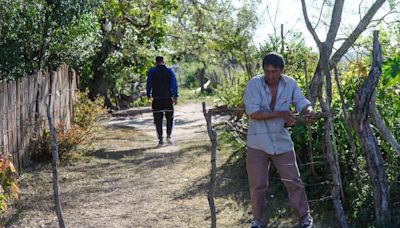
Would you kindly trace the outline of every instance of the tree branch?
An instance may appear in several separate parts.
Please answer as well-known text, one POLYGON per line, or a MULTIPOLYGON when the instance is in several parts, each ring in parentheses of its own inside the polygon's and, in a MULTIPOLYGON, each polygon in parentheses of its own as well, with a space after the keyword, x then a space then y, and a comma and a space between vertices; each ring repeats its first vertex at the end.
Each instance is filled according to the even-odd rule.
POLYGON ((336 0, 334 6, 331 19, 331 23, 329 28, 327 36, 326 41, 328 44, 328 45, 333 46, 334 41, 336 37, 339 27, 341 23, 342 11, 343 13, 344 0, 336 0))
POLYGON ((311 34, 313 38, 320 50, 322 49, 322 44, 317 34, 316 33, 315 29, 313 28, 308 16, 307 9, 305 2, 305 0, 301 0, 302 5, 302 9, 303 15, 307 28, 311 34))
POLYGON ((370 110, 370 114, 375 125, 378 128, 382 135, 385 139, 393 148, 396 152, 399 157, 400 157, 400 145, 396 140, 390 130, 386 125, 384 121, 380 115, 375 103, 376 97, 376 91, 375 91, 372 97, 370 110))
POLYGON ((366 14, 358 24, 348 38, 334 54, 331 59, 336 64, 347 51, 359 36, 367 27, 378 10, 383 4, 386 0, 377 0, 371 7, 366 14))
MULTIPOLYGON (((340 100, 342 104, 342 106, 343 116, 346 123, 345 127, 348 138, 350 142, 351 150, 353 156, 353 160, 355 167, 356 172, 358 173, 359 171, 359 167, 358 163, 356 150, 355 141, 352 135, 350 127, 351 125, 348 114, 347 113, 347 108, 345 102, 343 91, 339 80, 339 74, 336 63, 335 65, 334 63, 334 74, 337 85, 338 91, 340 96, 340 100)), ((357 185, 360 186, 358 179, 357 180, 357 185)))
POLYGON ((318 19, 318 20, 315 26, 314 27, 315 30, 317 28, 322 16, 322 12, 325 4, 326 4, 326 0, 324 0, 323 4, 322 4, 318 19))

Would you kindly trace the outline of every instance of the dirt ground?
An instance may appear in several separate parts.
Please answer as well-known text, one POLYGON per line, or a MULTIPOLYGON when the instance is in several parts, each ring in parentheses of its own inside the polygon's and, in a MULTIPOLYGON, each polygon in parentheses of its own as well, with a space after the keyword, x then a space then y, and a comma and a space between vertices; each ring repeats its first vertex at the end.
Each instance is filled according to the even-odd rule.
MULTIPOLYGON (((210 227, 210 215, 207 196, 210 168, 210 145, 201 104, 176 105, 174 130, 172 136, 175 144, 156 149, 157 140, 152 115, 148 113, 130 117, 118 117, 104 123, 102 129, 94 142, 93 152, 83 161, 60 168, 62 207, 67 227, 210 227)), ((57 227, 58 223, 54 210, 51 165, 39 165, 24 171, 21 182, 22 198, 8 213, 6 227, 57 227)), ((246 174, 242 166, 235 163, 229 148, 219 148, 217 158, 218 170, 218 183, 216 191, 217 219, 217 227, 248 227, 251 219, 246 174)), ((271 221, 271 227, 292 227, 294 223, 292 219, 283 223, 271 221)), ((226 117, 213 117, 213 123, 226 121, 226 117)))
MULTIPOLYGON (((175 145, 156 148, 157 140, 152 115, 146 114, 131 117, 113 118, 103 125, 103 129, 95 139, 93 151, 85 161, 66 166, 60 168, 62 206, 67 227, 208 227, 210 223, 207 197, 210 163, 209 148, 210 142, 206 133, 206 127, 200 104, 176 105, 174 130, 172 135, 175 145)), ((54 206, 53 197, 51 165, 40 165, 25 171, 21 179, 22 198, 14 208, 5 227, 58 227, 57 219, 53 210, 54 206)), ((247 223, 247 209, 238 204, 234 195, 219 196, 216 202, 219 210, 219 217, 224 216, 218 222, 219 226, 237 227, 247 223)), ((228 155, 218 155, 218 161, 219 166, 225 163, 228 155)), ((222 184, 228 180, 221 180, 222 184)), ((224 120, 220 117, 218 121, 224 120)))

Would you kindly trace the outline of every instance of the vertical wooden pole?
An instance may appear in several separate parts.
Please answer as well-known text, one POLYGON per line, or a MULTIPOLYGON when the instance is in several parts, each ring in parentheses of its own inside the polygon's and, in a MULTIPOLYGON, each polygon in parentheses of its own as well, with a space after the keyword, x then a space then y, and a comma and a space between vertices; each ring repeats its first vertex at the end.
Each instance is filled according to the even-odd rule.
MULTIPOLYGON (((57 132, 52 115, 52 106, 57 103, 53 101, 55 93, 53 89, 56 89, 55 85, 56 81, 54 81, 57 76, 51 78, 51 90, 52 88, 51 94, 49 97, 49 104, 47 108, 47 115, 50 133, 51 139, 52 166, 53 170, 53 186, 55 205, 56 212, 58 219, 59 227, 65 228, 65 226, 61 204, 60 195, 59 185, 58 168, 59 162, 58 151, 57 132)), ((52 73, 51 76, 55 76, 52 73)))
POLYGON ((216 130, 212 128, 211 121, 211 113, 206 111, 206 105, 204 101, 202 104, 203 109, 203 113, 205 117, 207 125, 207 129, 208 133, 211 143, 211 171, 210 186, 208 194, 208 200, 210 208, 211 216, 211 228, 216 228, 216 209, 214 200, 214 196, 216 183, 216 174, 217 170, 216 163, 216 157, 217 139, 217 135, 216 130))

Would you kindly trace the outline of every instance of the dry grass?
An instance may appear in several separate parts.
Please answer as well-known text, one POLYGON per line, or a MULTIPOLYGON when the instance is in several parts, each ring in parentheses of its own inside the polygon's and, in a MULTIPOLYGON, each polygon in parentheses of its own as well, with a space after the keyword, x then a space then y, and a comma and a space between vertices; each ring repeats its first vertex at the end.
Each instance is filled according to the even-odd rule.
MULTIPOLYGON (((209 140, 206 131, 205 121, 201 109, 201 104, 185 104, 176 108, 176 119, 173 136, 177 145, 155 148, 157 142, 151 114, 132 117, 115 119, 105 124, 93 143, 93 150, 86 159, 76 164, 62 167, 60 171, 61 175, 62 204, 67 227, 210 227, 210 215, 207 196, 210 167, 209 140)), ((217 220, 218 227, 248 227, 251 218, 246 174, 242 158, 238 159, 232 144, 220 144, 217 154, 218 174, 218 182, 216 190, 217 220)), ((6 227, 57 227, 57 219, 53 210, 53 201, 50 165, 40 165, 25 172, 22 182, 23 199, 10 211, 6 227)), ((285 193, 281 185, 273 186, 271 190, 277 197, 269 197, 271 217, 269 227, 293 227, 297 222, 290 207, 285 193)), ((215 122, 225 120, 222 118, 214 118, 215 122)))

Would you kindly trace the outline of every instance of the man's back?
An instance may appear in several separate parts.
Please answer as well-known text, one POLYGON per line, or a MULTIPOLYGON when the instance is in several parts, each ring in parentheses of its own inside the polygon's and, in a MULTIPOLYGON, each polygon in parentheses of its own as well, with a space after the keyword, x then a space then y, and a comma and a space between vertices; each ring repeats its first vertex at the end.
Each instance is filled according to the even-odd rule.
POLYGON ((152 94, 153 98, 171 98, 172 96, 171 83, 171 74, 169 69, 164 65, 158 65, 152 69, 152 82, 151 80, 152 94))

